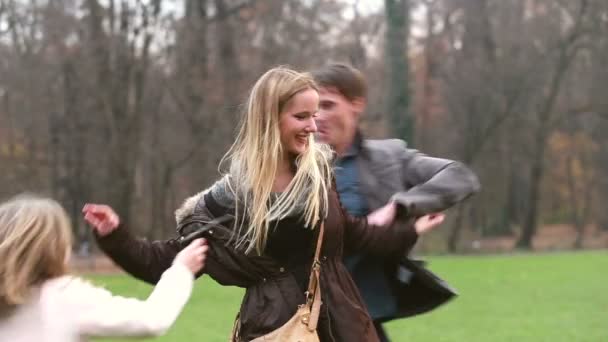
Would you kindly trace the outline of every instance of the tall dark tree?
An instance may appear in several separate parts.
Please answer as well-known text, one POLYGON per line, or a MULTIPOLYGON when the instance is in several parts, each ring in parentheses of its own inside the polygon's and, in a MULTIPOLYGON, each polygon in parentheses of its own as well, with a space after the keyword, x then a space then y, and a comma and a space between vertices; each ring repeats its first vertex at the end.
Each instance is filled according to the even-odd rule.
POLYGON ((385 43, 386 75, 387 79, 386 86, 386 111, 389 118, 389 125, 394 136, 408 141, 413 142, 414 132, 414 122, 412 113, 410 112, 409 59, 409 52, 408 43, 410 28, 410 0, 385 0, 386 32, 385 43))
MULTIPOLYGON (((572 63, 583 46, 580 43, 587 33, 586 23, 589 12, 589 4, 587 0, 580 0, 574 4, 575 8, 569 14, 573 24, 556 42, 555 50, 549 52, 549 60, 553 62, 552 70, 550 70, 545 92, 536 110, 536 120, 530 164, 530 183, 528 191, 528 209, 523 222, 522 233, 517 243, 517 247, 525 249, 532 249, 532 239, 537 231, 539 204, 542 198, 540 189, 545 171, 547 140, 555 126, 556 117, 559 111, 555 107, 566 75, 572 63)), ((560 6, 559 11, 564 9, 560 6)))

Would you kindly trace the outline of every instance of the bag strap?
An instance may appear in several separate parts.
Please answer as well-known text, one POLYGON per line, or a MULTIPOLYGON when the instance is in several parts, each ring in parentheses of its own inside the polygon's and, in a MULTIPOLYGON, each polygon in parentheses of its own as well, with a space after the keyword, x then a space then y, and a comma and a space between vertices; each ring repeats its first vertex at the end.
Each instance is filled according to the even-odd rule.
POLYGON ((310 316, 307 323, 308 329, 310 331, 316 330, 318 320, 320 313, 321 299, 320 276, 321 263, 320 260, 320 254, 322 247, 324 232, 324 221, 321 224, 314 257, 309 280, 308 290, 306 292, 306 301, 305 305, 310 309, 310 316))
MULTIPOLYGON (((320 254, 323 240, 324 230, 324 223, 322 221, 317 241, 316 248, 310 275, 308 289, 305 294, 306 296, 306 302, 303 306, 308 308, 310 313, 308 317, 304 319, 303 323, 306 325, 308 330, 312 332, 316 330, 320 313, 321 299, 320 276, 320 268, 321 264, 320 259, 320 254)), ((240 315, 237 315, 233 328, 231 336, 231 341, 240 341, 240 315)))
POLYGON ((324 222, 322 222, 321 225, 317 242, 316 249, 314 257, 310 275, 308 288, 307 292, 314 295, 315 288, 318 282, 317 278, 316 273, 320 273, 320 253, 322 245, 324 232, 324 222))
POLYGON ((317 261, 319 261, 320 254, 322 245, 323 244, 324 226, 324 222, 322 222, 321 225, 318 239, 315 254, 314 259, 317 261))

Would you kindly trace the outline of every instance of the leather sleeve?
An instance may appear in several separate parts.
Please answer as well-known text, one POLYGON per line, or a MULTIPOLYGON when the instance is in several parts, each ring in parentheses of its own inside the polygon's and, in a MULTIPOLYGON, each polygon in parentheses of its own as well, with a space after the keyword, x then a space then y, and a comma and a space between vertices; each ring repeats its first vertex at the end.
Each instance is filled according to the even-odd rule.
POLYGON ((399 157, 401 164, 403 184, 408 190, 397 193, 391 198, 406 210, 408 216, 418 217, 426 214, 439 212, 445 210, 469 197, 480 190, 480 184, 478 178, 470 169, 460 162, 445 159, 430 157, 413 149, 406 148, 403 141, 399 157))
POLYGON ((127 228, 120 225, 117 229, 108 235, 103 237, 96 235, 96 239, 100 248, 119 266, 127 272, 137 278, 151 284, 156 284, 160 279, 164 271, 171 267, 173 260, 182 247, 181 243, 177 239, 173 239, 161 241, 149 241, 144 238, 137 238, 130 233, 127 228))

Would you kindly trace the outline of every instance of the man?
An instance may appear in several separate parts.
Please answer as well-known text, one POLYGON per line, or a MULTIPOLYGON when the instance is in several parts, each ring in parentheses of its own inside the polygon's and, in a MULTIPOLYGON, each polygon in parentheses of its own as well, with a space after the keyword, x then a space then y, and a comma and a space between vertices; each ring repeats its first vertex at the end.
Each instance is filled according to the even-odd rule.
MULTIPOLYGON (((314 72, 313 75, 320 88, 319 114, 317 118, 318 139, 332 146, 337 155, 335 166, 337 189, 344 207, 352 215, 363 216, 381 207, 391 199, 397 203, 400 210, 409 217, 418 217, 443 211, 478 191, 480 187, 477 176, 465 166, 455 161, 430 157, 406 147, 405 141, 395 139, 383 140, 368 140, 363 138, 359 129, 359 119, 365 110, 367 98, 367 85, 360 71, 350 66, 342 64, 330 64, 314 72)), ((396 271, 396 265, 388 265, 382 260, 363 255, 355 255, 346 257, 346 264, 362 294, 381 340, 389 341, 381 323, 393 319, 427 311, 445 301, 440 298, 431 305, 414 302, 407 304, 418 308, 404 308, 404 301, 420 301, 421 292, 405 294, 398 290, 399 275, 396 271)), ((415 268, 405 273, 425 272, 424 268, 415 268)), ((442 220, 442 215, 431 215, 431 219, 442 220)), ((406 282, 410 275, 406 274, 406 279, 400 279, 406 282)))

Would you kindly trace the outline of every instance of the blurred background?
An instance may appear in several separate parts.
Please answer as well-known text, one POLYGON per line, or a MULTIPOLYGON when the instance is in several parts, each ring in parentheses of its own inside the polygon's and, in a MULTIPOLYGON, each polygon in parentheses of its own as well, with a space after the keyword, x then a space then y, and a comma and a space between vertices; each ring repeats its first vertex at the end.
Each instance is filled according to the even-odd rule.
POLYGON ((241 105, 254 81, 268 68, 283 64, 307 71, 330 61, 350 62, 367 75, 371 91, 364 127, 368 137, 398 137, 428 154, 460 160, 472 166, 482 180, 483 192, 454 211, 445 227, 420 245, 424 252, 508 251, 514 248, 557 249, 608 248, 608 213, 603 204, 608 198, 608 95, 608 1, 596 0, 325 0, 287 1, 275 0, 0 0, 0 197, 4 198, 26 190, 45 193, 57 198, 70 210, 80 245, 91 239, 78 214, 85 201, 107 202, 117 209, 125 222, 149 237, 160 238, 173 234, 173 212, 185 198, 205 188, 218 177, 217 164, 233 139, 241 105))
MULTIPOLYGON (((245 94, 261 74, 273 66, 287 65, 309 71, 331 61, 350 63, 365 73, 370 87, 369 107, 362 121, 367 137, 405 139, 411 146, 429 154, 463 161, 477 172, 484 188, 477 196, 450 211, 446 224, 419 242, 417 253, 432 256, 430 265, 462 293, 458 300, 427 316, 389 323, 389 334, 396 341, 608 341, 606 281, 608 237, 608 85, 608 0, 83 0, 0 0, 0 200, 28 190, 57 198, 71 214, 76 237, 75 264, 94 281, 120 293, 144 298, 151 288, 124 275, 99 275, 114 268, 96 253, 89 228, 82 222, 80 211, 85 202, 109 203, 136 234, 155 239, 175 236, 173 212, 184 199, 208 187, 218 177, 217 164, 233 140, 245 94)), ((228 336, 243 290, 223 288, 207 280, 197 282, 194 298, 165 341, 223 341, 228 336)))

